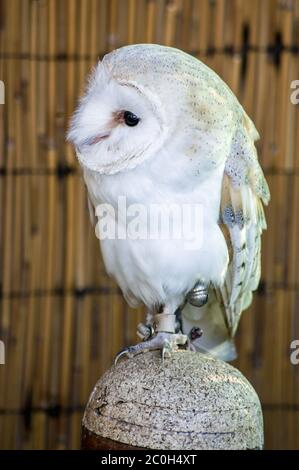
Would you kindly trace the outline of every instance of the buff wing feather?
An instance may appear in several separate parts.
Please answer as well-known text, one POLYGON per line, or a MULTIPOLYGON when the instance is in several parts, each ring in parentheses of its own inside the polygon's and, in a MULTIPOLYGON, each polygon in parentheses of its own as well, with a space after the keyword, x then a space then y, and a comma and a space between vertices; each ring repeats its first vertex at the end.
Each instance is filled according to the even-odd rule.
POLYGON ((230 255, 230 260, 224 284, 216 290, 217 296, 222 306, 228 329, 231 337, 235 334, 242 311, 250 305, 252 297, 252 291, 257 288, 260 278, 261 233, 266 227, 263 204, 268 204, 270 197, 268 186, 258 161, 256 149, 254 142, 258 138, 258 134, 252 122, 245 113, 243 119, 235 133, 232 141, 231 150, 226 162, 222 186, 220 217, 220 224, 226 239, 230 255))

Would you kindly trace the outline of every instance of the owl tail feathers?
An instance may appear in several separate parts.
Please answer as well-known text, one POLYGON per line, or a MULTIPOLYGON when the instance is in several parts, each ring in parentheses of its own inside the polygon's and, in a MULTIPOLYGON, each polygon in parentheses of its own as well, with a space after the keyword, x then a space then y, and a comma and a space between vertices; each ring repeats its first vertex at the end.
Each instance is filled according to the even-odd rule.
POLYGON ((192 343, 200 353, 207 353, 225 361, 233 361, 237 356, 236 350, 233 339, 230 336, 219 304, 215 298, 211 298, 211 294, 208 304, 200 308, 194 307, 187 303, 182 312, 182 317, 183 333, 188 334, 193 327, 200 327, 203 331, 203 335, 192 343))

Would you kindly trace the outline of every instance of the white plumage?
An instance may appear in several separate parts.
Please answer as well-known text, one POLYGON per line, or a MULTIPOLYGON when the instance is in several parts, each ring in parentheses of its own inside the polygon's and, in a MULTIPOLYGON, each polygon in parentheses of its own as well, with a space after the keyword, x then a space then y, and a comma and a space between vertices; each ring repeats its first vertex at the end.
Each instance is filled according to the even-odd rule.
MULTIPOLYGON (((251 302, 251 291, 256 289, 260 276, 260 239, 262 230, 266 227, 261 201, 268 203, 269 191, 257 158, 254 141, 259 137, 255 127, 229 88, 214 72, 197 59, 176 49, 155 45, 135 45, 121 48, 105 56, 94 70, 86 92, 73 117, 68 138, 74 143, 87 187, 92 211, 101 203, 109 203, 117 210, 118 198, 125 195, 127 204, 140 204, 149 208, 151 204, 199 204, 203 207, 202 220, 203 244, 198 237, 198 249, 187 249, 184 240, 159 240, 105 239, 100 242, 106 269, 116 280, 130 305, 136 306, 142 301, 152 313, 161 305, 170 314, 183 305, 187 294, 200 279, 210 284, 208 304, 199 309, 186 304, 183 310, 183 328, 186 333, 196 324, 204 329, 204 336, 197 341, 197 347, 230 360, 235 354, 232 341, 241 313, 251 302), (123 120, 123 111, 129 111, 139 118, 138 124, 130 127, 123 120)), ((123 220, 117 220, 117 224, 123 224, 123 220)))

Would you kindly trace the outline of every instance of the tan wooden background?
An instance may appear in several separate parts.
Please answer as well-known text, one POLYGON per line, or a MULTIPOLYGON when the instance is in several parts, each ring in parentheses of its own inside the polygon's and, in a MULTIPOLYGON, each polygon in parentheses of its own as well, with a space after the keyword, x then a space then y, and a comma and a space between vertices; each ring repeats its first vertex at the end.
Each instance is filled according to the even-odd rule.
POLYGON ((230 86, 255 122, 260 133, 259 153, 272 193, 272 201, 266 212, 269 228, 263 240, 263 258, 262 281, 253 305, 243 316, 237 337, 240 359, 235 363, 254 385, 263 403, 267 448, 299 448, 299 366, 290 364, 290 342, 299 338, 299 108, 290 102, 291 82, 299 77, 299 0, 288 0, 1 0, 0 5, 0 78, 6 85, 6 104, 0 106, 0 277, 1 297, 0 338, 6 345, 6 365, 0 365, 0 448, 78 448, 80 441, 80 422, 84 405, 97 378, 111 363, 113 356, 122 346, 135 341, 135 328, 143 313, 129 311, 115 285, 104 273, 97 242, 89 223, 83 186, 73 151, 65 142, 65 130, 86 75, 98 58, 106 52, 124 44, 146 42, 174 45, 197 56, 219 73, 230 86))

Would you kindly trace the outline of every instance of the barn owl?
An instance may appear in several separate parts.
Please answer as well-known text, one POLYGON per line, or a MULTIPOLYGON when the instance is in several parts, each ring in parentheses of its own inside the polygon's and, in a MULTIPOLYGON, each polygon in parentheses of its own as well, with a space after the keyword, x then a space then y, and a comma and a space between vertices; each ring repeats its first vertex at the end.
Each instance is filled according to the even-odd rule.
MULTIPOLYGON (((175 204, 180 207, 196 203, 202 208, 199 229, 201 236, 196 237, 192 249, 186 244, 187 232, 179 238, 123 237, 102 237, 100 241, 103 258, 107 272, 116 280, 129 304, 134 307, 144 303, 148 311, 146 323, 137 327, 141 342, 126 348, 117 355, 117 359, 124 355, 130 356, 153 349, 161 349, 163 357, 182 347, 211 353, 225 360, 231 360, 236 356, 233 340, 242 311, 250 305, 253 291, 257 288, 260 276, 261 233, 266 226, 262 203, 267 204, 269 200, 269 190, 259 163, 254 142, 259 137, 254 125, 230 89, 217 74, 196 58, 177 49, 158 45, 140 44, 120 48, 104 56, 92 72, 86 91, 71 120, 68 137, 75 147, 87 188, 91 218, 97 224, 99 217, 98 207, 105 204, 112 208, 111 216, 115 217, 120 198, 126 198, 126 204, 149 208, 153 205, 163 206, 164 214, 176 225, 176 220, 167 207, 175 204)), ((118 229, 128 227, 123 215, 118 215, 115 222, 118 229)))

